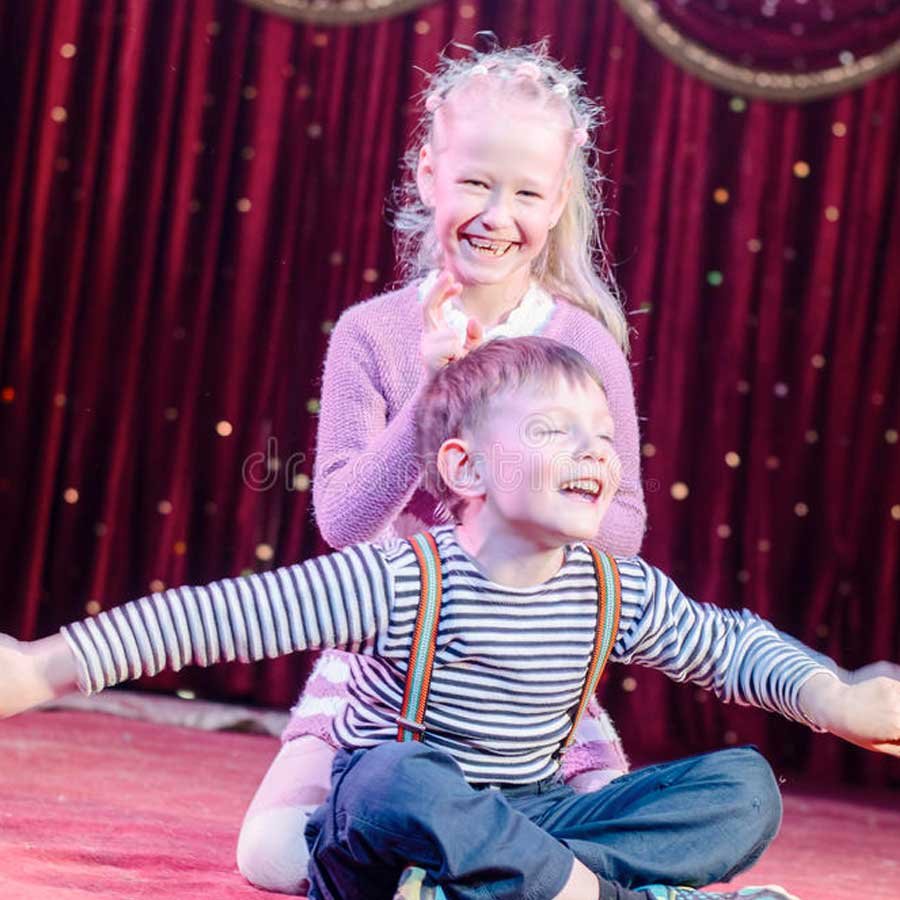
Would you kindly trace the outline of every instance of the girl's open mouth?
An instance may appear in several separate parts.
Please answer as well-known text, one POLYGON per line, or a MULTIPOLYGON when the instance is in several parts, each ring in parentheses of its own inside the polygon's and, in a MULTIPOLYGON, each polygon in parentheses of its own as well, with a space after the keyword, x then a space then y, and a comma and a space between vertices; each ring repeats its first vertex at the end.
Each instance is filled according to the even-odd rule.
POLYGON ((463 235, 463 241, 469 245, 478 255, 496 258, 506 255, 513 247, 518 246, 515 242, 509 241, 499 241, 487 239, 472 235, 463 235))

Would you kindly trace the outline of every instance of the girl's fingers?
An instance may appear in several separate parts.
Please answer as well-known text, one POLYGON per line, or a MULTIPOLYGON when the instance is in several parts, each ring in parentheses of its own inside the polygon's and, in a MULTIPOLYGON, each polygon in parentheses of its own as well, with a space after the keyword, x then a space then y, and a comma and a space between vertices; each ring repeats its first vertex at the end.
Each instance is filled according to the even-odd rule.
POLYGON ((466 352, 476 348, 482 343, 484 333, 482 325, 474 318, 469 318, 467 325, 466 338, 464 348, 466 352))
POLYGON ((421 349, 422 355, 428 370, 433 373, 451 361, 457 358, 464 352, 463 345, 458 336, 451 328, 445 327, 427 332, 423 338, 421 349))
POLYGON ((449 285, 450 275, 445 271, 441 271, 439 274, 426 299, 423 308, 424 310, 426 329, 434 329, 439 327, 439 309, 442 302, 444 293, 449 285))
POLYGON ((443 320, 440 311, 443 304, 446 300, 459 295, 463 288, 448 271, 444 270, 439 275, 428 295, 423 306, 425 326, 429 330, 440 328, 443 320))
POLYGON ((429 343, 428 351, 430 356, 434 357, 450 355, 457 356, 463 349, 460 341, 457 335, 453 332, 448 332, 433 336, 429 343))

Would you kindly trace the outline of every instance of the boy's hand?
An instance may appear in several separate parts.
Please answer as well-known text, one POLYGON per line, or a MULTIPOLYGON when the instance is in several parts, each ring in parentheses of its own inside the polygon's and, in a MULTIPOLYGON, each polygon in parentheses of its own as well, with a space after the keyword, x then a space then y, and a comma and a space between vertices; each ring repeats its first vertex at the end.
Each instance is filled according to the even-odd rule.
POLYGON ((480 344, 483 337, 483 329, 476 319, 469 320, 465 342, 461 340, 455 330, 447 324, 442 315, 441 308, 447 300, 460 295, 463 286, 445 269, 440 274, 423 303, 424 329, 421 344, 421 353, 429 374, 433 374, 453 360, 460 358, 480 344))
POLYGON ((33 642, 21 642, 7 635, 0 634, 0 717, 12 716, 72 691, 77 688, 77 663, 64 638, 59 634, 33 642))
POLYGON ((801 691, 800 704, 813 721, 830 732, 864 748, 900 757, 900 681, 890 675, 879 675, 847 684, 829 675, 816 675, 808 681, 801 691))

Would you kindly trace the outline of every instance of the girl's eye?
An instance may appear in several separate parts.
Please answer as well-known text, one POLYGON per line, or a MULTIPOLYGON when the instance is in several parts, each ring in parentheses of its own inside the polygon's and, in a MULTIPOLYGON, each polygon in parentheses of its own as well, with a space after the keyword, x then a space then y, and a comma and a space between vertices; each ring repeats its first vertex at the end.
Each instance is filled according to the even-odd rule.
POLYGON ((467 185, 472 185, 486 188, 487 184, 483 181, 472 179, 467 179, 462 182, 467 185))
POLYGON ((518 192, 523 196, 536 199, 541 199, 541 195, 539 193, 531 191, 523 191, 518 192))

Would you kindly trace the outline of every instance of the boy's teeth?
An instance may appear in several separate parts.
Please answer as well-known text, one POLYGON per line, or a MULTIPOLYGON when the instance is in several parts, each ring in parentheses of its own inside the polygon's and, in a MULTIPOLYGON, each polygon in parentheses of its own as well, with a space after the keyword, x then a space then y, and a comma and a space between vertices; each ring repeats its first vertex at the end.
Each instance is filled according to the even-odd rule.
POLYGON ((600 493, 600 486, 598 482, 588 479, 582 479, 564 484, 562 489, 566 491, 574 491, 583 492, 595 496, 600 493))

